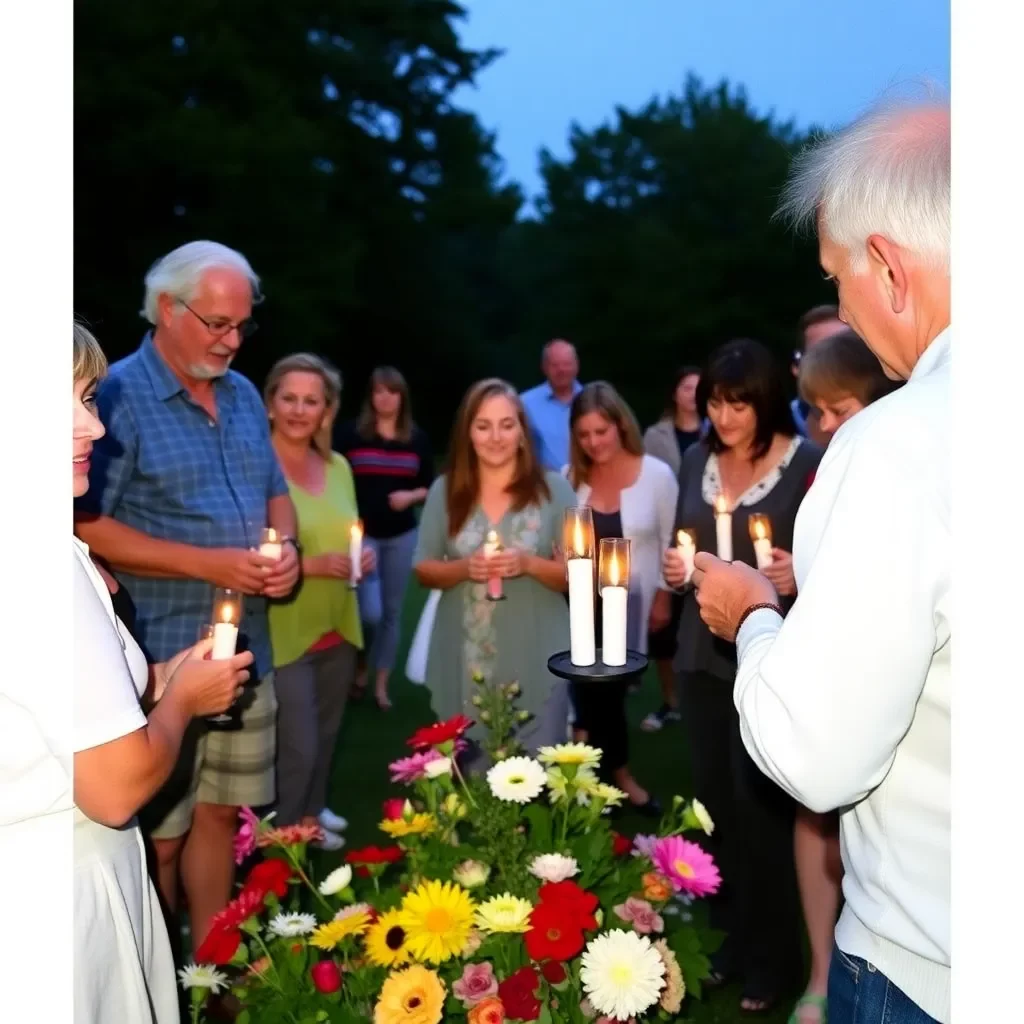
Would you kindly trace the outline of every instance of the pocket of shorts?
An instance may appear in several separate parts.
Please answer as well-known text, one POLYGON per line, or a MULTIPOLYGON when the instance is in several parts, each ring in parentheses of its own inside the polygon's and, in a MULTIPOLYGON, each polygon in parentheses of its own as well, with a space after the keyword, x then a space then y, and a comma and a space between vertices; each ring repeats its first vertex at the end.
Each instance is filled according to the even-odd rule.
POLYGON ((834 956, 837 961, 842 967, 852 978, 855 982, 859 980, 863 962, 848 955, 836 945, 834 945, 834 956))

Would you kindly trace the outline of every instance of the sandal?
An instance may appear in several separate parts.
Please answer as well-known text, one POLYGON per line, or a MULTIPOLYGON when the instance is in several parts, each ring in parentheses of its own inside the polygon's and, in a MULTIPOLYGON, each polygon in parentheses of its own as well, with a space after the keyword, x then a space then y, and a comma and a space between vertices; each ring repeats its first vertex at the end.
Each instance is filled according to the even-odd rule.
POLYGON ((803 1010, 813 1008, 817 1011, 819 1024, 827 1024, 828 1018, 827 997, 811 993, 805 993, 797 1002, 786 1024, 802 1024, 801 1015, 803 1010))

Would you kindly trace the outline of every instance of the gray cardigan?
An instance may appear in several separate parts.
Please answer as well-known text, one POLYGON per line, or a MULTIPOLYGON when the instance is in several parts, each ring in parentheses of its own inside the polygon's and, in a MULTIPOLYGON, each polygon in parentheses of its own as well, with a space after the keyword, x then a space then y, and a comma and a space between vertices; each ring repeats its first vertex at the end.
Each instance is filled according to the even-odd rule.
POLYGON ((659 459, 668 464, 674 476, 678 477, 681 465, 681 457, 672 419, 664 418, 648 428, 643 437, 643 442, 646 453, 659 459))

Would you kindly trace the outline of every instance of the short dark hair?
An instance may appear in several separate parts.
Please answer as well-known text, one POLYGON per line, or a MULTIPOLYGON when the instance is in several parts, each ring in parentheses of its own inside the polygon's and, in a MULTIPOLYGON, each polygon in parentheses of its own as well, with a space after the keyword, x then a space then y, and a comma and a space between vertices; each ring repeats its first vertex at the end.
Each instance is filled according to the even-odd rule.
POLYGON ((810 327, 817 324, 839 319, 839 310, 837 305, 831 304, 824 304, 813 307, 802 315, 798 323, 798 329, 801 335, 810 327))
POLYGON ((675 396, 680 383, 688 376, 701 376, 701 369, 695 365, 686 364, 678 368, 672 380, 671 387, 667 394, 664 408, 663 415, 667 417, 675 417, 676 413, 676 409, 675 396))
MULTIPOLYGON (((735 339, 724 344, 712 352, 701 375, 696 394, 699 415, 706 418, 708 402, 713 398, 750 404, 755 412, 756 428, 753 455, 758 459, 767 453, 776 434, 788 437, 796 436, 796 427, 786 394, 779 362, 765 345, 753 339, 735 339)), ((717 453, 726 449, 711 423, 705 437, 711 451, 717 453)))
POLYGON ((877 358, 854 331, 846 329, 821 341, 806 354, 801 362, 798 386, 802 398, 810 404, 850 394, 865 407, 895 390, 900 385, 886 376, 877 358))

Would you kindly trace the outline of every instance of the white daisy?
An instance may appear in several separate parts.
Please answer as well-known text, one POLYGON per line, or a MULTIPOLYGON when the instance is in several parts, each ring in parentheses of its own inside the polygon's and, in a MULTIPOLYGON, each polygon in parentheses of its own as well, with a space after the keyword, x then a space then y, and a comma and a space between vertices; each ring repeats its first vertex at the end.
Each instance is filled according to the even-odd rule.
POLYGON ((178 971, 178 977, 183 988, 187 990, 194 988, 203 989, 208 989, 215 994, 228 987, 228 979, 226 975, 210 966, 204 965, 198 965, 193 962, 178 971))
POLYGON ((304 913, 279 913, 269 922, 269 930, 274 934, 281 937, 297 937, 311 933, 317 926, 316 918, 312 914, 304 913))
POLYGON ((530 874, 546 882, 560 882, 575 876, 579 870, 578 862, 571 857, 556 853, 539 855, 534 858, 529 867, 530 874))
POLYGON ((657 950, 648 938, 631 931, 615 930, 593 938, 582 956, 580 976, 586 995, 598 1013, 624 1020, 640 1015, 657 1002, 660 993, 665 986, 665 964, 657 950))
POLYGON ((352 866, 345 864, 333 871, 319 884, 319 890, 322 895, 328 896, 335 895, 349 887, 352 881, 353 873, 352 866))
POLYGON ((544 789, 546 774, 541 765, 534 759, 520 756, 510 758, 494 765, 487 773, 487 780, 493 795, 503 801, 524 804, 536 798, 544 789))
POLYGON ((452 772, 452 762, 450 758, 446 757, 442 757, 428 762, 423 769, 425 776, 430 779, 434 779, 452 772))

